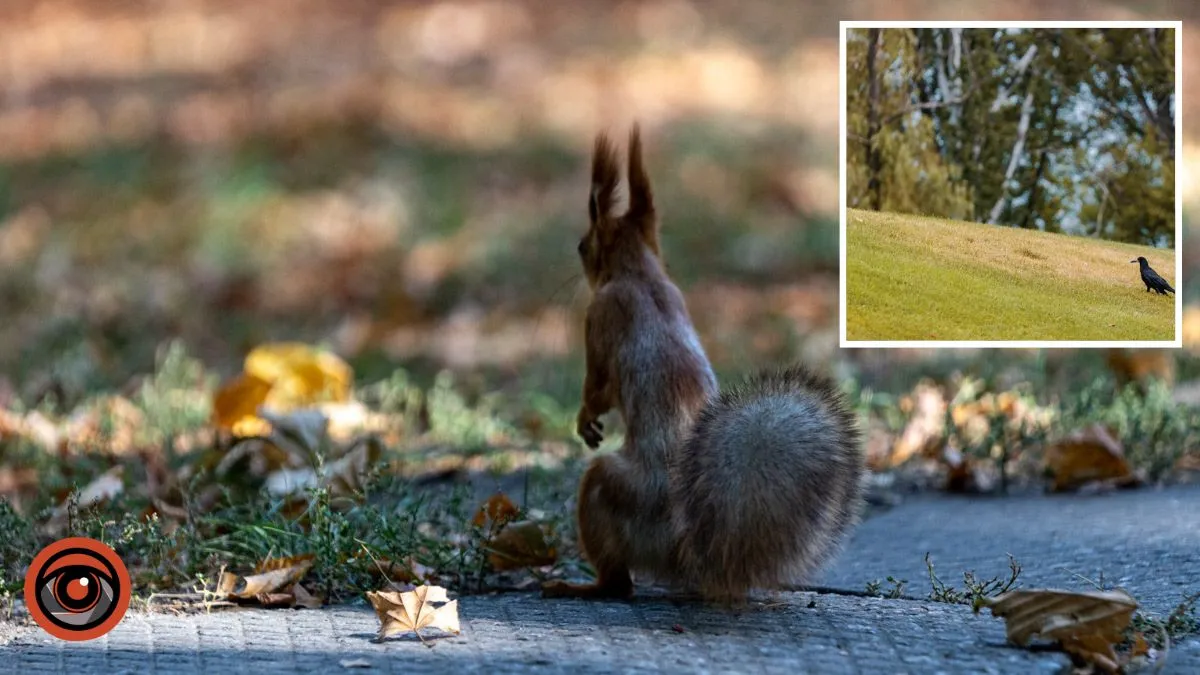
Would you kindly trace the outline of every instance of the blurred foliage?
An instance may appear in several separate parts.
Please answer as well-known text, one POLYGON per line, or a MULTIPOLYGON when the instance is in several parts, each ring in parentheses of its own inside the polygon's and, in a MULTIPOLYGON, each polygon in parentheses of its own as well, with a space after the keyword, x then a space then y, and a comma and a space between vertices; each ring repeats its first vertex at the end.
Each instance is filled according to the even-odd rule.
POLYGON ((1003 224, 1173 248, 1175 236, 1175 29, 1106 29, 873 28, 848 30, 847 53, 848 199, 851 206, 1003 224))

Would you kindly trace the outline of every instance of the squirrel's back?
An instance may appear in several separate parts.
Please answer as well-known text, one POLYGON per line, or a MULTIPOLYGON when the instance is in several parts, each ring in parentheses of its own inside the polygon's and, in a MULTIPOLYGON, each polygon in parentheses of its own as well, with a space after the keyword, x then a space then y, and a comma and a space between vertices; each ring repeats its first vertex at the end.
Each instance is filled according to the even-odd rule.
POLYGON ((603 437, 600 417, 616 408, 627 428, 621 450, 594 457, 580 482, 576 521, 581 549, 597 573, 595 583, 577 585, 556 580, 543 584, 543 594, 553 597, 627 597, 633 593, 632 573, 648 572, 657 578, 695 587, 712 599, 737 600, 754 588, 774 588, 802 581, 834 552, 858 514, 863 461, 855 418, 831 381, 798 368, 757 376, 742 386, 718 394, 716 380, 679 290, 671 281, 661 261, 656 211, 636 126, 631 130, 628 151, 629 206, 621 216, 614 211, 619 172, 615 149, 605 134, 597 135, 592 161, 592 188, 588 202, 590 226, 577 247, 592 296, 584 326, 586 368, 576 430, 590 448, 598 448, 603 437))
POLYGON ((701 412, 687 443, 671 465, 672 525, 675 533, 677 564, 681 577, 713 599, 738 599, 752 588, 775 588, 804 581, 839 549, 845 536, 855 522, 861 506, 861 480, 865 468, 855 416, 832 381, 798 366, 779 372, 765 372, 715 397, 701 412))

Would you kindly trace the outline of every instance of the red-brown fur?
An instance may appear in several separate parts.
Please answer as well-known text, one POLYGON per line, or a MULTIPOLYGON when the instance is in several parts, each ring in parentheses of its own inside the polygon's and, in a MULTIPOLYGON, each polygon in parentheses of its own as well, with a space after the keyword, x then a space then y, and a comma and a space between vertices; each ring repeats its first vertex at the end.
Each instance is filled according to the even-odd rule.
POLYGON ((637 126, 628 139, 629 206, 622 216, 613 214, 619 180, 618 157, 608 137, 599 134, 594 147, 589 205, 590 226, 578 249, 593 294, 585 322, 586 372, 576 430, 592 449, 603 439, 600 417, 613 408, 622 415, 627 433, 620 451, 595 458, 581 480, 577 510, 579 542, 598 577, 593 584, 546 583, 542 593, 549 597, 629 597, 633 592, 632 572, 697 586, 709 597, 740 597, 750 587, 776 585, 826 559, 855 516, 862 463, 855 424, 831 382, 798 369, 765 375, 741 389, 719 396, 716 380, 687 311, 682 294, 663 270, 658 235, 658 220, 637 126), (779 484, 774 474, 797 479, 797 486, 779 484), (742 513, 754 515, 762 524, 744 522, 742 513), (748 541, 750 534, 768 541, 748 541))

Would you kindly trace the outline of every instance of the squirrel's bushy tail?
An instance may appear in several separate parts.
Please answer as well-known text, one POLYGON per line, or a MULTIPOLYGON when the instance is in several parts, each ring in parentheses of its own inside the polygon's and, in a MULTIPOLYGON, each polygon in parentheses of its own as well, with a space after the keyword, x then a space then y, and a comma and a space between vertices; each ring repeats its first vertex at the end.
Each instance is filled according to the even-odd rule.
POLYGON ((803 582, 839 549, 843 539, 858 517, 864 463, 856 417, 832 381, 798 367, 775 373, 764 373, 714 398, 703 410, 684 449, 672 461, 673 520, 679 571, 708 598, 730 601, 741 600, 750 589, 768 589, 803 582))

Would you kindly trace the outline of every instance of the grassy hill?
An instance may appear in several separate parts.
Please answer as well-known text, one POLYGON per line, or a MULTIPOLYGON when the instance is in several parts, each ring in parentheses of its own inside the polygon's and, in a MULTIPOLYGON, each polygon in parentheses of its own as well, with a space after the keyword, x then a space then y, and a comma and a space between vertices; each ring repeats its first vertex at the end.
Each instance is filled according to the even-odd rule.
POLYGON ((1042 232, 932 218, 849 209, 847 214, 846 289, 847 340, 1174 340, 1174 297, 1147 293, 1132 259, 1141 256, 1177 289, 1174 251, 1042 232))

